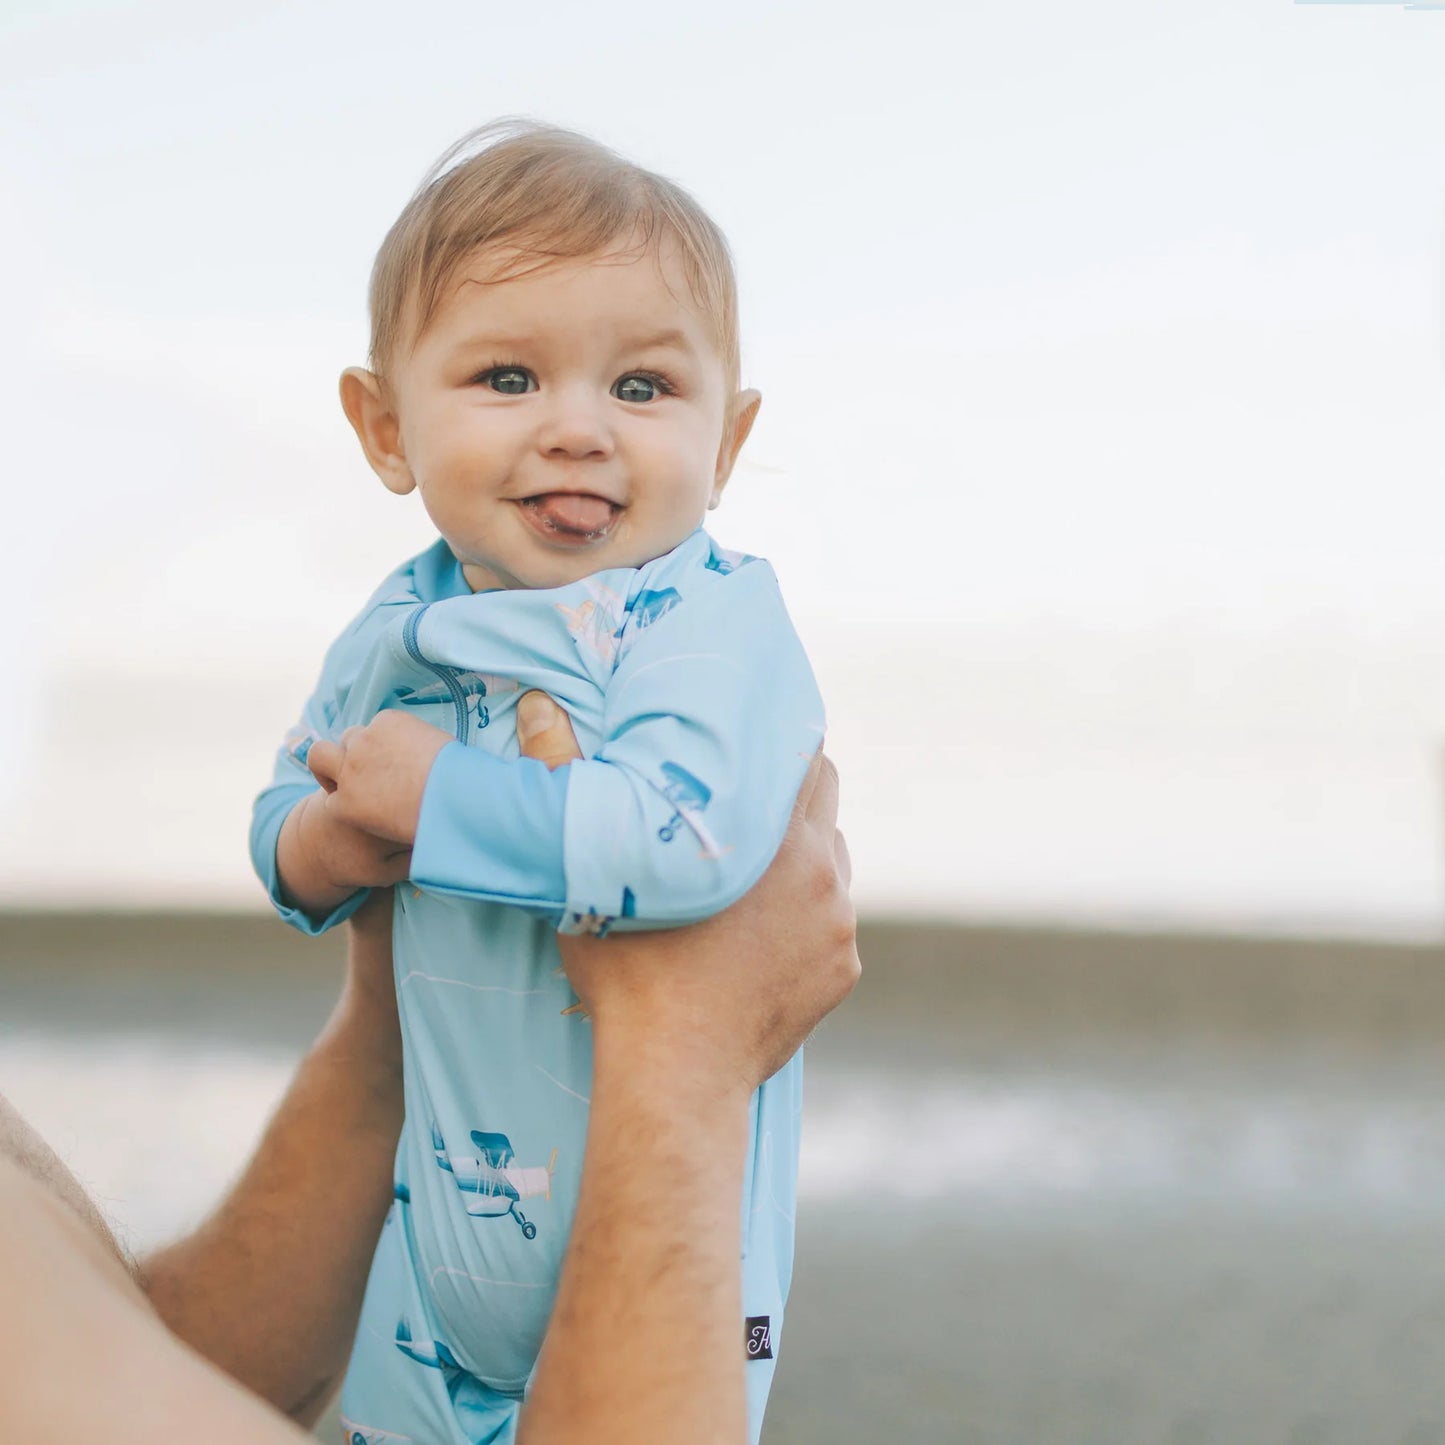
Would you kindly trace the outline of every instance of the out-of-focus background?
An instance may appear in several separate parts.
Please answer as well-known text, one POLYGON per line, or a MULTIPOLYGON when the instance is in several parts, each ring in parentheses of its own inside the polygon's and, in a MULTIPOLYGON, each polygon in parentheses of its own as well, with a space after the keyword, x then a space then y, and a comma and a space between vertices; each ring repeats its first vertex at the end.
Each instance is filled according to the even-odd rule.
POLYGON ((897 1439, 1062 1445, 1066 1442, 1445 1442, 1442 1087, 1445 1083, 1445 372, 1445 13, 1380 4, 1097 5, 736 4, 724 9, 261 3, 226 10, 162 0, 11 0, 0 12, 0 378, 8 478, 0 549, 13 609, 0 649, 0 1086, 50 1134, 141 1247, 195 1220, 242 1158, 336 988, 336 955, 267 921, 244 851, 249 804, 331 638, 395 561, 430 540, 419 506, 378 486, 339 415, 334 378, 365 353, 364 289, 374 247, 434 155, 489 117, 525 113, 580 128, 690 186, 732 237, 742 278, 745 375, 766 403, 713 531, 773 560, 825 688, 864 925, 865 984, 813 1047, 798 1279, 767 1437, 771 1445, 897 1439))

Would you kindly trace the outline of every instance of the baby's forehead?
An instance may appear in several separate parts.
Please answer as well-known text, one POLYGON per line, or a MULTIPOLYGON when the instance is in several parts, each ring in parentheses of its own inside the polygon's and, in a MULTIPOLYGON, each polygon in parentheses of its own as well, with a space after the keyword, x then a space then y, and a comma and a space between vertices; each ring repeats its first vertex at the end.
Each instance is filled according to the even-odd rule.
POLYGON ((607 334, 632 344, 650 343, 723 356, 719 324, 694 292, 676 245, 663 242, 616 244, 602 251, 574 256, 546 254, 520 243, 488 245, 462 258, 440 293, 433 313, 416 333, 419 341, 425 332, 448 332, 470 328, 503 329, 511 340, 579 333, 607 334))

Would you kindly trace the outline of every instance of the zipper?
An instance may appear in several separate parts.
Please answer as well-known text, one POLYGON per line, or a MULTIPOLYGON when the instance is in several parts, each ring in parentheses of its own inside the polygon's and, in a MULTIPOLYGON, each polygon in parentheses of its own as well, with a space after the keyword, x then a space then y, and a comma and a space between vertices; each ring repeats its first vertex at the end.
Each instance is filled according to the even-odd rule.
POLYGON ((417 641, 417 634, 421 618, 432 604, 422 604, 408 616, 403 629, 403 642, 409 656, 418 664, 440 679, 447 687, 452 697, 456 716, 456 738, 464 744, 468 741, 469 723, 466 696, 456 677, 456 670, 431 661, 424 656, 417 641))

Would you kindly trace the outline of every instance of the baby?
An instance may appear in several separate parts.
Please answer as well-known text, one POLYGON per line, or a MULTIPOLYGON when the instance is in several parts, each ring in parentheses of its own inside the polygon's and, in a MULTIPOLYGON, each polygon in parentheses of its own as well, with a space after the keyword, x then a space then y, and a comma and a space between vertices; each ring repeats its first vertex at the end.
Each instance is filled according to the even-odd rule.
MULTIPOLYGON (((560 969, 555 932, 677 925, 719 912, 757 881, 781 842, 797 790, 823 735, 823 704, 767 563, 718 547, 699 524, 720 497, 761 400, 739 386, 736 285, 725 239, 690 195, 582 137, 546 127, 506 122, 468 136, 434 167, 386 237, 373 268, 371 367, 343 374, 342 404, 371 465, 391 492, 417 491, 441 538, 390 575, 328 653, 319 684, 254 809, 252 857, 281 915, 311 934, 343 920, 373 886, 397 887, 393 943, 405 1062, 406 1120, 396 1157, 395 1202, 377 1247, 341 1408, 352 1441, 509 1441, 551 1308, 578 1187, 590 1092, 591 1034, 560 969), (519 698, 538 688, 568 712, 585 760, 552 772, 518 753, 519 698)), ((801 1059, 797 1057, 754 1096, 742 1215, 744 1319, 738 1322, 754 1441, 770 1385, 792 1263, 801 1059)))

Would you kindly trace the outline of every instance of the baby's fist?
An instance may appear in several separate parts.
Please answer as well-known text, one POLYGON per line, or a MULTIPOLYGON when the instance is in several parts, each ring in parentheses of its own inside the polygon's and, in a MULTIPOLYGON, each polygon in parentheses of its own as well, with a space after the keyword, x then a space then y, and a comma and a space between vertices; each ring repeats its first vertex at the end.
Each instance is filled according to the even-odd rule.
POLYGON ((306 764, 328 794, 326 808, 346 824, 407 846, 414 843, 425 785, 437 754, 452 740, 450 734, 400 710, 386 710, 365 726, 348 728, 336 743, 319 739, 307 753, 306 764))

